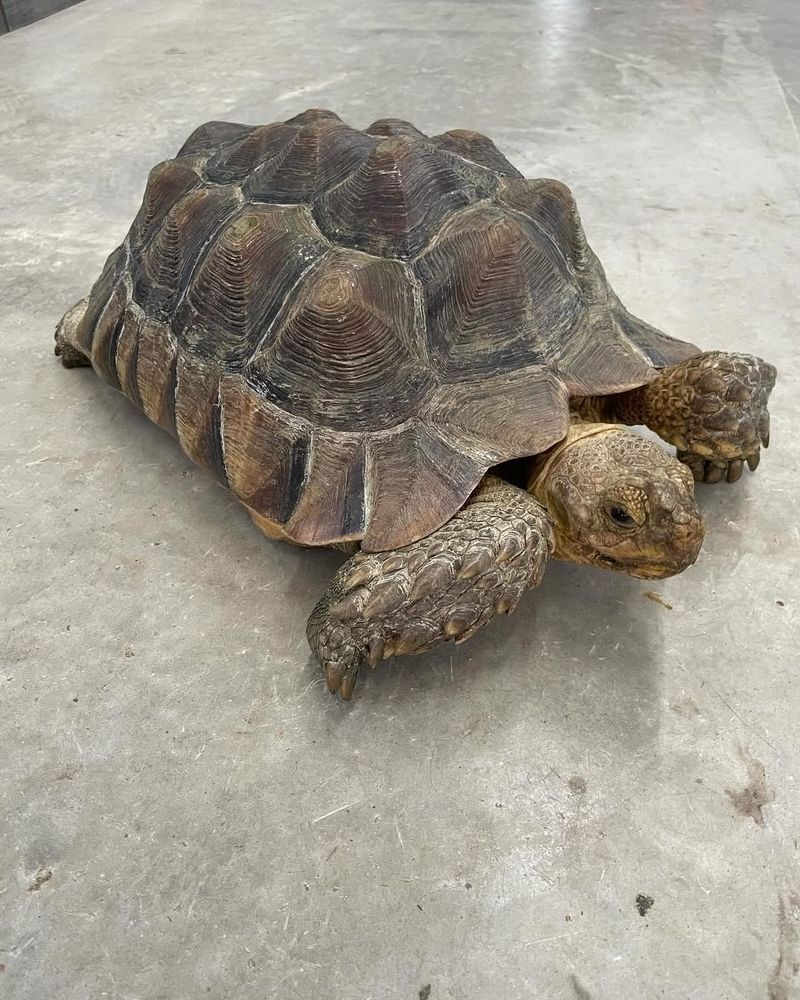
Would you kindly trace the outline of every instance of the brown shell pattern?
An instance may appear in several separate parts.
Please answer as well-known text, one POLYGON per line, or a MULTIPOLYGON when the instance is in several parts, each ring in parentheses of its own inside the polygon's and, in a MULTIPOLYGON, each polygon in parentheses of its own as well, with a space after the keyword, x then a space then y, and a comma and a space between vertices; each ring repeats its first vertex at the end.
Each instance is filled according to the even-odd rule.
POLYGON ((126 241, 109 258, 73 336, 102 378, 125 394, 255 513, 275 523, 296 542, 315 545, 356 538, 371 551, 403 546, 435 530, 461 507, 489 466, 546 449, 567 433, 569 395, 613 393, 643 384, 655 369, 692 357, 699 349, 668 337, 625 311, 585 238, 572 194, 556 180, 525 180, 485 135, 458 129, 431 138, 403 119, 383 118, 360 132, 331 112, 312 109, 283 123, 255 127, 223 122, 208 122, 191 135, 175 158, 155 166, 126 241))

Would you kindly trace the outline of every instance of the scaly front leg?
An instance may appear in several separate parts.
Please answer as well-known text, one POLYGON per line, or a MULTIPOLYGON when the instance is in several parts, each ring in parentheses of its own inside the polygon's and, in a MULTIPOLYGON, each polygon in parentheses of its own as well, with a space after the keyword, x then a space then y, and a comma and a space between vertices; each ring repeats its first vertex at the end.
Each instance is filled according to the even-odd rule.
POLYGON ((692 471, 695 480, 713 483, 725 479, 732 483, 740 477, 745 460, 752 472, 759 465, 761 447, 769 444, 769 417, 767 403, 776 378, 776 370, 771 364, 751 355, 708 351, 661 372, 651 382, 635 390, 606 396, 574 399, 571 405, 574 415, 582 420, 645 425, 678 448, 678 456, 692 471))
POLYGON ((494 477, 487 477, 462 510, 433 534, 397 551, 378 553, 359 553, 343 565, 308 620, 307 633, 309 644, 324 669, 329 690, 350 699, 360 666, 366 661, 372 667, 392 656, 422 653, 445 640, 463 641, 498 614, 513 612, 523 592, 540 581, 548 554, 552 549, 552 533, 548 513, 531 495, 494 477))
POLYGON ((769 417, 767 403, 776 378, 775 367, 752 355, 717 352, 707 352, 665 371, 655 380, 641 389, 646 423, 654 431, 678 447, 678 457, 690 467, 696 480, 712 483, 725 479, 732 483, 740 477, 745 460, 751 470, 755 470, 760 460, 760 447, 769 445, 769 417))

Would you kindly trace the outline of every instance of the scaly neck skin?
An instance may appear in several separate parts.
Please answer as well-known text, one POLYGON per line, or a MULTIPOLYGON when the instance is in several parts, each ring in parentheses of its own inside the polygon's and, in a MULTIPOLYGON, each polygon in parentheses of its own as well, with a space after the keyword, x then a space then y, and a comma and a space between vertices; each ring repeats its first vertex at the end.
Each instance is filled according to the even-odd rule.
POLYGON ((646 425, 648 420, 647 386, 625 392, 604 396, 573 398, 570 402, 570 410, 582 420, 591 421, 602 421, 606 423, 620 423, 628 425, 646 425))

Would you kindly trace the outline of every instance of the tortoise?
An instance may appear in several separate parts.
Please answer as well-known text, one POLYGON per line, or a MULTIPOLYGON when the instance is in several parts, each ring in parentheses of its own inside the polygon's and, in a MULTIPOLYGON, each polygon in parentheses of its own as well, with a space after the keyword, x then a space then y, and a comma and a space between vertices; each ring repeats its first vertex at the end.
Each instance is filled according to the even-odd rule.
POLYGON ((404 120, 386 118, 358 131, 329 111, 311 109, 284 122, 258 127, 212 121, 195 130, 176 155, 151 170, 140 211, 87 297, 67 312, 56 330, 56 352, 66 367, 91 364, 97 374, 178 439, 185 453, 234 493, 267 536, 306 546, 339 546, 350 554, 308 619, 307 638, 332 690, 349 700, 361 665, 428 650, 443 640, 463 641, 539 583, 549 555, 654 580, 680 572, 696 560, 703 538, 703 522, 694 500, 694 480, 734 482, 746 463, 753 471, 769 438, 768 398, 777 374, 771 365, 748 354, 709 352, 665 334, 627 312, 588 245, 571 191, 557 180, 526 180, 486 136, 461 129, 430 137, 404 120), (645 425, 678 450, 676 457, 625 425, 645 425))

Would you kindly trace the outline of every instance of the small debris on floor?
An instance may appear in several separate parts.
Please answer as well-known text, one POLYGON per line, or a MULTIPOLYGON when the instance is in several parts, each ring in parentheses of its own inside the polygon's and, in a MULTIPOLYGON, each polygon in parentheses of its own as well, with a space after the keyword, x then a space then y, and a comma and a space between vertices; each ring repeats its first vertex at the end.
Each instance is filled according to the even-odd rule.
POLYGON ((765 827, 765 818, 763 812, 763 807, 775 801, 774 792, 767 786, 765 766, 758 760, 742 755, 748 770, 748 783, 742 790, 726 789, 726 793, 739 814, 744 817, 753 819, 757 826, 765 827))
POLYGON ((636 907, 641 917, 644 917, 655 902, 654 898, 640 893, 636 897, 636 907))
POLYGON ((419 1000, 426 1000, 430 997, 431 989, 431 984, 427 984, 422 988, 420 989, 418 994, 419 1000))
POLYGON ((648 591, 644 593, 645 597, 669 610, 673 610, 673 605, 666 601, 666 599, 661 595, 653 591, 648 591))
POLYGON ((41 868, 35 874, 28 888, 29 892, 37 891, 52 878, 52 870, 49 868, 41 868))

